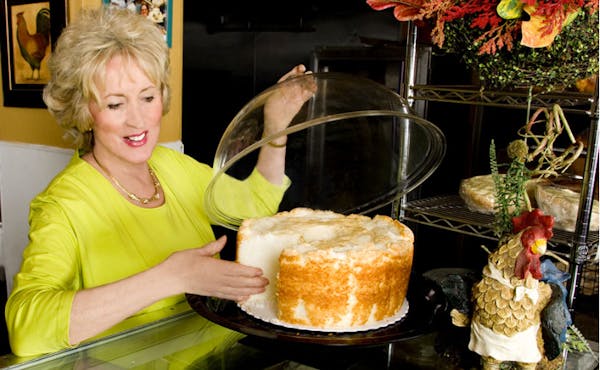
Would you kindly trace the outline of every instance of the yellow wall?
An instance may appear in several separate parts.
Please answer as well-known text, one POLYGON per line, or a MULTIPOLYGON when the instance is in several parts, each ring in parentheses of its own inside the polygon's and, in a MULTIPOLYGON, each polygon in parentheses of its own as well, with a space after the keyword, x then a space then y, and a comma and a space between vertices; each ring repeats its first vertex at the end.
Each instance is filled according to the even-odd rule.
MULTIPOLYGON (((3 107, 3 103, 0 107, 0 141, 7 141, 38 144, 59 147, 70 148, 69 143, 64 141, 62 137, 62 131, 45 109, 3 107)), ((183 25, 183 0, 172 0, 172 43, 171 52, 172 74, 171 78, 172 94, 170 112, 164 117, 160 139, 161 142, 171 142, 181 140, 181 126, 182 104, 181 93, 182 89, 183 25)), ((68 18, 71 19, 76 16, 82 7, 99 6, 102 0, 68 0, 68 18)), ((0 101, 3 101, 3 92, 0 87, 0 101)))

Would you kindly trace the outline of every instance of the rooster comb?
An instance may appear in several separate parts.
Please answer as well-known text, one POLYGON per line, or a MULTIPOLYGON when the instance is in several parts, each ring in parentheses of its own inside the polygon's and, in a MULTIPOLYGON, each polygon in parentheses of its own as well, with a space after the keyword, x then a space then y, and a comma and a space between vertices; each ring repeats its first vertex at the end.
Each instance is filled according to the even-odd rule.
POLYGON ((554 223, 554 217, 550 215, 544 215, 542 211, 536 208, 531 211, 524 211, 518 216, 512 218, 513 229, 513 233, 516 234, 524 229, 529 227, 536 226, 544 229, 547 239, 551 238, 553 234, 552 230, 554 223))

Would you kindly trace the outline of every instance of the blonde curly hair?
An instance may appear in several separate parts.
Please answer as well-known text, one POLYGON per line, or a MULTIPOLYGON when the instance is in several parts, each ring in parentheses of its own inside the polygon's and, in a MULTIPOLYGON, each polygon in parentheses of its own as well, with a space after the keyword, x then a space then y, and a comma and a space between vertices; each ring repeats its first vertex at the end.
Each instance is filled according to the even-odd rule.
POLYGON ((170 87, 169 82, 170 70, 169 51, 163 34, 153 22, 126 9, 105 6, 92 10, 84 10, 75 21, 66 26, 58 40, 48 63, 51 76, 50 82, 44 87, 43 98, 49 111, 65 131, 65 138, 70 139, 76 147, 83 152, 89 152, 93 146, 92 128, 94 123, 88 107, 91 101, 100 103, 99 88, 98 84, 102 83, 107 63, 115 56, 122 56, 136 62, 154 84, 161 89, 164 116, 168 111, 170 100, 170 87))

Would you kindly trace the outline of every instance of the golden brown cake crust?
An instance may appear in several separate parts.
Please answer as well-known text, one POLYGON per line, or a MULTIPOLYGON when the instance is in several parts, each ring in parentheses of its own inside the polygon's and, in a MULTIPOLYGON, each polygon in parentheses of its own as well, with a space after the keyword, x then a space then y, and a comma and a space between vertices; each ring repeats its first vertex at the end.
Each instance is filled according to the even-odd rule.
MULTIPOLYGON (((274 249, 281 248, 277 252, 277 261, 259 266, 268 272, 271 287, 277 299, 277 318, 286 323, 324 329, 352 328, 372 324, 397 314, 403 305, 406 296, 412 265, 414 235, 408 227, 390 217, 378 215, 372 218, 360 215, 346 216, 332 212, 299 208, 257 221, 250 220, 242 224, 238 233, 238 262, 255 265, 260 263, 252 253, 270 242, 274 249)), ((265 259, 274 259, 270 251, 262 250, 265 259)))
POLYGON ((380 321, 397 313, 402 305, 406 296, 412 264, 412 248, 395 248, 391 251, 349 252, 347 264, 332 257, 319 252, 302 262, 300 257, 284 251, 280 258, 280 269, 278 283, 278 316, 280 320, 290 323, 318 327, 336 327, 342 325, 352 327, 366 325, 370 320, 380 321), (297 315, 296 311, 299 306, 303 306, 304 315, 297 315), (406 253, 399 253, 404 249, 406 253))

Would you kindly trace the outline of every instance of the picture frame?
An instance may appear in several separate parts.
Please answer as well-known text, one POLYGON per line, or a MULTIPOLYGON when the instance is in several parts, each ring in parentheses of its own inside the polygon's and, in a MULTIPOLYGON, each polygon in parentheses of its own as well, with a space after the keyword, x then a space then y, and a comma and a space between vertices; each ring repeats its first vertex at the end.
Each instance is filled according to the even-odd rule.
POLYGON ((172 46, 172 0, 102 0, 105 5, 123 8, 127 8, 136 13, 147 17, 157 24, 157 25, 165 35, 165 40, 169 48, 172 46))
POLYGON ((47 63, 56 41, 67 22, 67 0, 0 0, 0 18, 3 24, 0 28, 0 50, 3 87, 3 105, 9 107, 20 107, 45 108, 42 96, 43 89, 50 78, 47 63))

